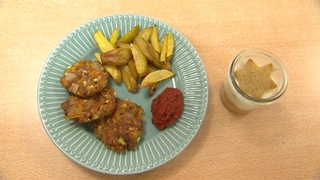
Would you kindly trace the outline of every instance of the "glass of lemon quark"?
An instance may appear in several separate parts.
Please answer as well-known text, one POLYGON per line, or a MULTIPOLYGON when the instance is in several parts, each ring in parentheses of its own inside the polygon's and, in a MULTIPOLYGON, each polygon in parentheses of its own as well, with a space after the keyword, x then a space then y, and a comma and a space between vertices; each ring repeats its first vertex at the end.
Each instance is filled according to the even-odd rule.
POLYGON ((236 55, 230 64, 227 76, 220 90, 220 98, 225 107, 231 111, 242 114, 245 114, 259 107, 272 104, 279 100, 285 92, 288 84, 287 72, 284 66, 277 57, 270 52, 262 49, 247 49, 236 55))

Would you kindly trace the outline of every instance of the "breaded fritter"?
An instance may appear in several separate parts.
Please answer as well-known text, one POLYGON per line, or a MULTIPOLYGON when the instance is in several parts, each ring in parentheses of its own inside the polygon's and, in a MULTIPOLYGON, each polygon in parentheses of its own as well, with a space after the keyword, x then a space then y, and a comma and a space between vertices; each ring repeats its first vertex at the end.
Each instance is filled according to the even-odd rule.
POLYGON ((60 81, 63 86, 66 87, 67 90, 74 95, 81 97, 89 97, 99 92, 104 89, 107 85, 109 75, 107 71, 105 69, 100 63, 96 61, 85 60, 82 60, 78 61, 72 65, 65 69, 64 75, 61 77, 60 81))
POLYGON ((67 118, 74 120, 79 123, 90 122, 94 121, 95 120, 102 119, 110 115, 115 111, 116 105, 116 99, 115 95, 116 93, 113 88, 109 87, 107 87, 99 93, 94 95, 91 97, 87 98, 83 98, 72 95, 63 103, 61 105, 67 118))
POLYGON ((115 111, 113 115, 103 120, 97 121, 93 123, 94 131, 95 134, 109 149, 120 152, 126 150, 131 150, 135 149, 141 137, 143 129, 143 109, 138 105, 128 100, 117 99, 117 106, 115 111))

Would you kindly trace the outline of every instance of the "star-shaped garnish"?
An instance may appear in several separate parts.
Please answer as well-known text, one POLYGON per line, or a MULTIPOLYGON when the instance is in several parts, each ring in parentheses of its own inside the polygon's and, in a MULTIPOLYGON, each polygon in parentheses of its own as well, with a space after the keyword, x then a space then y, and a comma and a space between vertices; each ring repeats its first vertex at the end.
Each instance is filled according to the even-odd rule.
POLYGON ((259 66, 251 59, 249 59, 243 69, 239 70, 234 73, 234 75, 239 84, 240 89, 247 94, 255 98, 261 98, 264 94, 267 91, 273 89, 277 87, 277 84, 272 80, 270 76, 272 72, 273 68, 273 64, 271 63, 263 66, 259 66))

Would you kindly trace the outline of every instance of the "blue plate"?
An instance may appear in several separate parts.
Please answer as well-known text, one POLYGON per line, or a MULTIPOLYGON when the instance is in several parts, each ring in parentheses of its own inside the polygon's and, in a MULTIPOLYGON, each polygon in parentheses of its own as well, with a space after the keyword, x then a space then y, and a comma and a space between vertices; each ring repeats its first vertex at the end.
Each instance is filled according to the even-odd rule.
POLYGON ((195 136, 201 125, 207 109, 208 99, 208 90, 207 77, 201 60, 195 49, 185 37, 171 27, 157 20, 147 17, 135 15, 116 15, 112 16, 108 16, 93 20, 81 26, 73 31, 62 40, 53 51, 45 63, 40 78, 38 88, 38 106, 40 115, 43 125, 49 136, 54 143, 63 153, 76 162, 87 168, 100 172, 110 174, 131 174, 138 173, 153 169, 169 161, 183 151, 195 136), (159 38, 162 42, 165 33, 172 32, 174 37, 175 43, 174 54, 172 58, 172 70, 177 74, 172 78, 161 82, 159 88, 154 95, 150 98, 147 92, 147 88, 140 89, 138 93, 133 94, 128 91, 123 83, 119 85, 111 81, 110 85, 117 91, 117 97, 129 99, 134 102, 143 107, 145 112, 144 123, 144 131, 140 142, 136 150, 119 153, 110 150, 95 137, 91 128, 65 119, 60 104, 68 98, 69 94, 65 88, 60 84, 60 79, 66 67, 81 59, 87 59, 94 60, 94 53, 99 51, 93 39, 94 32, 99 28, 108 38, 115 27, 119 29, 120 36, 127 32, 136 25, 140 25, 140 29, 151 26, 157 25, 159 32, 159 38), (182 114, 179 120, 173 125, 163 131, 156 129, 152 123, 151 104, 152 100, 167 87, 172 87, 179 88, 183 93, 185 106, 182 114))

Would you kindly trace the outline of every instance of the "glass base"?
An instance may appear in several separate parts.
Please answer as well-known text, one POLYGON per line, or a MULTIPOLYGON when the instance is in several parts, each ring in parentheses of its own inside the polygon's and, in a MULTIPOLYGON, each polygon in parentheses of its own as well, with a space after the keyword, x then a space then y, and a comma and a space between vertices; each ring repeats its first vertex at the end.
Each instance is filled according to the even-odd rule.
POLYGON ((220 98, 224 106, 230 111, 241 114, 247 114, 253 110, 244 110, 240 109, 235 105, 234 104, 232 101, 230 101, 226 94, 224 89, 224 85, 222 85, 220 89, 219 96, 220 94, 220 98))

